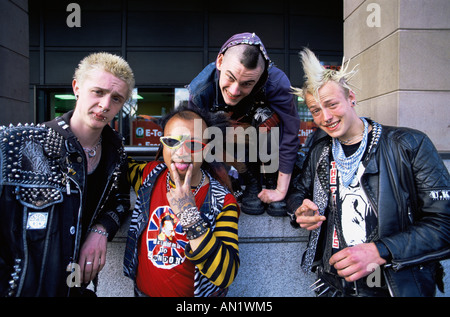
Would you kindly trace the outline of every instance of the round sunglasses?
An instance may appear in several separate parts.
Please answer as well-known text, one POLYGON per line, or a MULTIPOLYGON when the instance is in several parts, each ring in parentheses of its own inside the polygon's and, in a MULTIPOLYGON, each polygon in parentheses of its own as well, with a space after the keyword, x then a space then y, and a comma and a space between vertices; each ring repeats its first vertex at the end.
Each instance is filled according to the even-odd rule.
POLYGON ((184 144, 187 149, 190 153, 195 153, 203 150, 206 146, 206 144, 202 142, 197 140, 189 139, 190 135, 180 135, 178 136, 164 136, 160 137, 160 140, 162 144, 173 150, 177 150, 179 148, 184 144))

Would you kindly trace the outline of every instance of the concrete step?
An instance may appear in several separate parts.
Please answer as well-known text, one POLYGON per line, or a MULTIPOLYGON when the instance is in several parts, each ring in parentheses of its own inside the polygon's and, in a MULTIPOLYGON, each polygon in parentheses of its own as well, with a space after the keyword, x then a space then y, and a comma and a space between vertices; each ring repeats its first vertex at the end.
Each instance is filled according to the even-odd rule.
POLYGON ((239 221, 239 243, 241 264, 237 277, 230 287, 228 297, 264 297, 313 296, 308 287, 314 282, 314 277, 310 274, 304 274, 300 269, 300 261, 306 245, 308 235, 306 231, 292 228, 288 217, 271 217, 265 213, 257 216, 241 213, 239 221))
MULTIPOLYGON (((315 280, 315 275, 303 273, 300 267, 301 258, 306 247, 308 232, 302 229, 295 229, 291 227, 288 217, 272 217, 266 214, 254 216, 241 213, 239 220, 239 234, 240 266, 237 277, 229 289, 228 297, 309 297, 314 296, 309 287, 315 280)), ((97 295, 101 297, 134 297, 132 281, 123 275, 122 265, 128 226, 128 221, 119 231, 113 242, 108 243, 108 252, 106 266, 100 274, 97 295)), ((449 296, 450 274, 450 260, 443 261, 446 274, 445 282, 447 286, 447 292, 443 294, 437 291, 437 296, 442 297, 449 296)))

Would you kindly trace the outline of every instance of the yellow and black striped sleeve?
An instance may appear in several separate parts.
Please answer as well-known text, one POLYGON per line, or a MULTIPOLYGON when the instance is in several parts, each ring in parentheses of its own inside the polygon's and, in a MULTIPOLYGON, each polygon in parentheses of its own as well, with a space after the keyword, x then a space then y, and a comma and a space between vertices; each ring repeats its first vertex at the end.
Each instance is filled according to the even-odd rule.
POLYGON ((187 258, 197 266, 201 273, 207 277, 213 284, 223 288, 230 286, 237 274, 240 263, 238 241, 238 209, 236 201, 232 195, 228 193, 232 198, 233 202, 224 205, 221 212, 216 219, 216 224, 214 230, 208 229, 199 246, 195 251, 191 250, 189 243, 186 247, 185 253, 187 258))
POLYGON ((130 157, 128 157, 128 175, 130 184, 135 191, 137 194, 137 192, 142 184, 143 180, 144 169, 146 166, 148 162, 142 161, 137 161, 133 159, 130 157))

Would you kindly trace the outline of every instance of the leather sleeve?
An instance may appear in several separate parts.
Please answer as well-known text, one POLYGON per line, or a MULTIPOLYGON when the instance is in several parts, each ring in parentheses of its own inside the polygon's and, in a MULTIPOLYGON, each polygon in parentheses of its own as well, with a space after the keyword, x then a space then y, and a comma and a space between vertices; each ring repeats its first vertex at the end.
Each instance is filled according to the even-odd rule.
POLYGON ((398 142, 398 151, 392 151, 398 153, 397 164, 401 164, 399 178, 402 182, 395 184, 401 188, 411 187, 407 201, 408 215, 405 220, 404 229, 398 233, 381 239, 392 255, 393 259, 394 269, 399 269, 406 266, 421 264, 450 258, 450 179, 448 171, 430 139, 422 133, 416 131, 402 134, 392 141, 398 142))
POLYGON ((317 146, 308 153, 302 168, 299 174, 292 177, 288 192, 286 196, 286 200, 288 212, 291 216, 291 225, 294 227, 300 227, 295 221, 294 216, 295 211, 300 207, 303 202, 303 200, 307 198, 311 199, 313 191, 313 182, 315 175, 315 164, 317 164, 317 159, 318 153, 322 150, 322 146, 317 146))
POLYGON ((279 171, 288 174, 292 173, 300 144, 298 136, 300 125, 300 120, 294 98, 291 92, 291 85, 289 80, 285 74, 276 67, 272 67, 269 73, 269 78, 266 84, 266 96, 270 106, 278 115, 281 121, 281 125, 279 151, 279 171))

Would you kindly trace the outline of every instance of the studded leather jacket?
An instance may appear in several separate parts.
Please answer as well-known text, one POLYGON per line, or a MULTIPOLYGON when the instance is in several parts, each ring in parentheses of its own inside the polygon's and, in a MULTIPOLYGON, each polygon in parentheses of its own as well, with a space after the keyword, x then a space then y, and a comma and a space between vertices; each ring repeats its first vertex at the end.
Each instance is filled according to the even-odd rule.
MULTIPOLYGON (((0 296, 68 296, 72 286, 79 284, 79 276, 69 268, 78 260, 80 247, 83 241, 81 224, 87 196, 87 165, 84 151, 68 125, 72 112, 42 125, 19 125, 0 128, 0 296)), ((103 146, 102 155, 106 156, 107 181, 90 224, 103 224, 109 235, 108 240, 112 239, 129 209, 129 187, 126 170, 127 166, 122 140, 114 130, 107 126, 102 131, 103 146)))
MULTIPOLYGON (((389 251, 391 258, 382 269, 392 296, 433 296, 437 287, 442 288, 442 269, 438 262, 450 258, 450 176, 430 139, 421 132, 411 129, 377 125, 382 127, 380 135, 375 136, 376 142, 364 159, 365 171, 361 178, 361 185, 368 197, 372 208, 378 216, 378 232, 372 241, 381 242, 389 251)), ((300 176, 294 179, 287 197, 287 202, 291 216, 306 198, 312 199, 319 206, 323 206, 325 216, 330 220, 331 206, 329 179, 330 139, 322 130, 318 130, 300 176), (323 192, 322 199, 317 193, 323 192)), ((321 227, 316 245, 312 246, 315 231, 311 231, 307 249, 303 257, 302 267, 310 253, 313 257, 313 266, 322 265, 326 268, 328 261, 325 257, 328 220, 321 227)))

